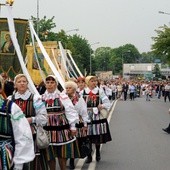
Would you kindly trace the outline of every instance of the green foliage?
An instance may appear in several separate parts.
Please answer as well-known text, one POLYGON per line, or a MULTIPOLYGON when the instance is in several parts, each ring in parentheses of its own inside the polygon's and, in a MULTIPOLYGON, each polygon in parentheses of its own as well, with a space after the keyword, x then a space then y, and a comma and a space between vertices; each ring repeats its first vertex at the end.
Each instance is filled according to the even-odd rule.
POLYGON ((57 41, 61 41, 62 44, 64 48, 67 48, 66 45, 67 47, 68 37, 65 32, 66 31, 62 30, 58 32, 57 35, 57 41))
POLYGON ((154 68, 152 72, 154 74, 155 74, 156 79, 157 78, 161 78, 161 73, 160 68, 158 64, 155 64, 154 68))
POLYGON ((114 63, 112 59, 113 57, 112 49, 109 47, 101 47, 97 49, 94 56, 95 56, 94 59, 94 60, 96 64, 96 69, 99 71, 106 71, 113 70, 113 63, 114 63))
POLYGON ((56 27, 56 25, 53 20, 54 20, 54 15, 52 18, 48 19, 47 18, 46 16, 42 17, 44 18, 37 21, 37 18, 36 18, 32 16, 31 15, 31 19, 33 20, 34 25, 34 29, 36 30, 41 41, 55 41, 57 38, 57 34, 53 32, 52 33, 52 29, 56 27))
POLYGON ((170 63, 170 28, 167 26, 165 25, 161 27, 157 30, 155 30, 157 34, 157 36, 156 37, 152 37, 153 41, 154 39, 154 44, 152 46, 153 51, 155 54, 164 56, 165 60, 170 63))
POLYGON ((80 36, 76 34, 72 36, 69 36, 68 39, 68 44, 70 43, 72 50, 70 49, 72 53, 72 55, 75 61, 82 73, 86 72, 84 71, 86 70, 88 75, 90 68, 89 69, 90 58, 90 54, 91 54, 90 50, 91 50, 87 40, 81 36, 80 36))
POLYGON ((114 57, 113 56, 114 64, 114 70, 115 70, 114 72, 121 74, 123 69, 123 67, 122 69, 123 64, 130 63, 136 63, 140 62, 140 60, 141 56, 139 52, 135 46, 131 44, 127 44, 123 46, 121 46, 118 48, 113 49, 114 57))
POLYGON ((143 63, 152 63, 155 61, 153 60, 157 58, 155 57, 156 55, 152 52, 146 52, 148 53, 145 52, 141 54, 141 58, 140 62, 143 63))

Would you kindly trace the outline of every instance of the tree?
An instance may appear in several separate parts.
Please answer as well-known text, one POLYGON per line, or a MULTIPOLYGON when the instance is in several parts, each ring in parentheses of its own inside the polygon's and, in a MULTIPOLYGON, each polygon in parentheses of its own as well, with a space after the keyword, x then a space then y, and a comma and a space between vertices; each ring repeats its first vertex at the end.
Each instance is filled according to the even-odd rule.
POLYGON ((32 16, 31 15, 31 19, 32 19, 34 24, 34 28, 38 33, 38 35, 41 41, 56 41, 57 37, 57 34, 51 30, 56 27, 56 25, 53 20, 54 20, 54 15, 52 18, 48 19, 47 18, 46 16, 42 17, 44 18, 39 20, 38 21, 37 23, 37 18, 36 18, 32 16))
POLYGON ((113 68, 114 60, 112 60, 113 56, 112 49, 109 47, 99 47, 101 48, 97 48, 95 52, 95 53, 94 57, 95 56, 94 60, 96 64, 96 67, 97 71, 106 71, 113 70, 113 68))
POLYGON ((161 73, 160 68, 158 64, 155 64, 154 68, 152 72, 154 75, 155 73, 155 78, 161 78, 161 73))
POLYGON ((81 36, 76 34, 72 35, 74 36, 69 36, 68 39, 68 44, 71 44, 72 48, 70 49, 72 53, 72 55, 75 61, 82 73, 84 73, 86 69, 88 75, 90 70, 89 64, 90 58, 90 54, 92 54, 92 51, 90 51, 91 49, 89 44, 87 40, 81 36))
POLYGON ((141 57, 140 62, 143 63, 153 63, 156 58, 154 53, 152 52, 143 52, 141 55, 141 57))
POLYGON ((113 59, 115 60, 114 63, 116 72, 120 74, 122 74, 122 73, 123 67, 122 69, 123 64, 130 63, 135 63, 140 62, 140 60, 141 56, 139 52, 135 46, 131 44, 126 44, 126 45, 118 47, 118 48, 113 49, 114 57, 113 59))
POLYGON ((164 56, 166 59, 166 61, 170 63, 170 28, 167 26, 165 25, 161 27, 157 30, 155 30, 157 34, 157 36, 156 37, 152 37, 153 41, 154 39, 154 44, 152 46, 153 51, 155 54, 164 56))

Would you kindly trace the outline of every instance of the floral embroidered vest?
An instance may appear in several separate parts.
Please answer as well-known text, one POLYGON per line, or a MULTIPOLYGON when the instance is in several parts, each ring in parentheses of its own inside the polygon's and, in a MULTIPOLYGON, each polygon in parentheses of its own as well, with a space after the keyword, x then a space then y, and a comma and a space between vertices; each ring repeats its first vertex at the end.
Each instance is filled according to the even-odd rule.
POLYGON ((51 112, 63 112, 65 110, 59 98, 54 98, 56 99, 43 99, 43 100, 45 103, 46 108, 48 113, 51 112))
POLYGON ((33 104, 33 100, 34 94, 31 94, 29 98, 26 100, 20 99, 22 98, 18 99, 15 99, 14 94, 12 97, 12 101, 14 101, 21 109, 25 115, 26 118, 31 117, 36 115, 35 110, 33 104))
POLYGON ((99 104, 100 99, 99 96, 99 91, 95 94, 91 93, 93 92, 91 91, 87 94, 85 90, 84 89, 83 96, 83 97, 85 101, 87 104, 87 108, 92 107, 97 107, 99 104))

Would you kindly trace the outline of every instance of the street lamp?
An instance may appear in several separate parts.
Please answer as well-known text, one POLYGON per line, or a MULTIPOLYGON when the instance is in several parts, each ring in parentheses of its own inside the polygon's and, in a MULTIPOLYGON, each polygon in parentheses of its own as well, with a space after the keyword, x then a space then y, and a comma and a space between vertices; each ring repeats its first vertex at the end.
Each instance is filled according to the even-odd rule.
POLYGON ((39 34, 39 0, 37 0, 37 16, 36 25, 37 23, 36 30, 38 36, 39 34))
MULTIPOLYGON (((79 31, 79 29, 77 28, 75 29, 73 29, 65 31, 65 33, 71 32, 74 31, 79 31)), ((65 49, 67 49, 67 42, 65 42, 65 49)))
POLYGON ((91 53, 91 46, 95 45, 100 43, 101 42, 97 42, 90 44, 90 76, 92 71, 92 67, 91 58, 92 60, 91 53))
POLYGON ((170 13, 162 12, 164 11, 160 11, 157 13, 164 14, 170 15, 170 13))
POLYGON ((64 32, 66 33, 74 31, 79 31, 79 29, 77 27, 76 29, 72 29, 64 32))

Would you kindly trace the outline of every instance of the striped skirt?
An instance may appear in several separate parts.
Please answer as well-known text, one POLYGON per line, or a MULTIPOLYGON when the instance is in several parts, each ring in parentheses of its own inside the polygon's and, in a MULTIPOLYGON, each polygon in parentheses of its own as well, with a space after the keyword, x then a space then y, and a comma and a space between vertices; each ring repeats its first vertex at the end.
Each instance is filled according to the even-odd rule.
POLYGON ((63 145, 50 145, 47 149, 43 149, 42 151, 44 158, 44 160, 51 161, 49 160, 54 160, 56 158, 80 158, 80 153, 77 140, 75 140, 71 143, 70 143, 63 145))
POLYGON ((87 135, 90 139, 92 143, 99 144, 105 143, 110 141, 112 140, 111 136, 108 122, 106 118, 102 119, 96 120, 92 120, 89 124, 88 122, 88 128, 87 135))
POLYGON ((11 169, 11 168, 13 165, 13 155, 14 149, 12 143, 12 141, 11 140, 7 140, 5 141, 0 139, 0 170, 7 170, 11 169))

